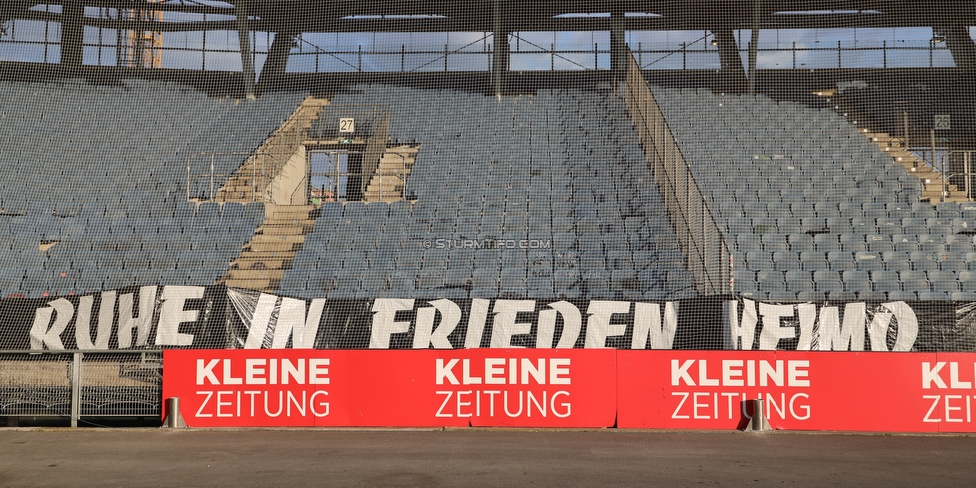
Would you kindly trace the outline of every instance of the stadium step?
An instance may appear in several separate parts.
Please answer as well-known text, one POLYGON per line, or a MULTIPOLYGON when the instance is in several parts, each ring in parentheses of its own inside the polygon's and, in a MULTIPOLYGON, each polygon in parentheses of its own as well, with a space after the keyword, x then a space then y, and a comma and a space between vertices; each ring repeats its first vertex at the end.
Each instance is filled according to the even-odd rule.
POLYGON ((272 182, 288 161, 302 146, 304 137, 314 120, 318 118, 322 111, 329 103, 327 99, 308 97, 276 131, 264 141, 260 147, 241 165, 235 173, 217 193, 215 200, 222 202, 230 201, 235 202, 267 201, 266 193, 272 182))
POLYGON ((943 176, 941 172, 916 156, 903 145, 905 139, 885 133, 878 133, 863 128, 859 132, 891 156, 894 162, 904 167, 910 173, 919 178, 922 188, 922 193, 919 201, 926 201, 935 204, 942 202, 965 202, 970 200, 965 196, 965 191, 961 190, 954 184, 943 185, 943 176))
POLYGON ((242 288, 263 291, 273 291, 274 287, 272 279, 235 279, 228 277, 221 281, 220 283, 230 287, 242 288))
POLYGON ((411 168, 415 162, 419 147, 411 146, 397 146, 388 148, 386 152, 380 159, 379 166, 370 181, 364 194, 364 201, 369 202, 383 201, 388 203, 403 200, 403 194, 406 180, 410 173, 411 168))
POLYGON ((267 252, 251 251, 244 255, 235 261, 236 269, 247 270, 274 268, 272 269, 289 269, 293 260, 293 252, 282 253, 274 252, 267 252), (289 256, 280 256, 285 253, 289 256))
POLYGON ((270 205, 266 212, 267 220, 284 220, 288 219, 297 220, 309 220, 309 213, 313 211, 317 207, 310 205, 270 205))
POLYGON ((218 282, 229 286, 270 292, 277 289, 285 270, 291 267, 296 253, 301 250, 306 234, 312 231, 316 206, 305 205, 301 206, 287 206, 266 204, 265 220, 250 241, 243 246, 242 253, 231 265, 227 275, 218 282))
POLYGON ((287 251, 293 249, 304 242, 304 235, 268 235, 260 234, 255 236, 250 243, 250 249, 261 251, 287 251))
POLYGON ((299 233, 303 233, 314 227, 314 221, 299 221, 296 223, 293 221, 288 223, 266 223, 260 229, 265 236, 292 235, 299 233))
POLYGON ((279 280, 283 277, 284 269, 230 269, 228 275, 230 280, 279 280))

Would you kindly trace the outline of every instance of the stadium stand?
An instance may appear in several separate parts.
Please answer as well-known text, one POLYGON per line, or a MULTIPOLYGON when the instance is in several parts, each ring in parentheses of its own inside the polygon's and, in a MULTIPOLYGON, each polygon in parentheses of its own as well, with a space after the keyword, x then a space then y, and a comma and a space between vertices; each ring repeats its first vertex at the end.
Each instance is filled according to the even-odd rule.
POLYGON ((199 203, 199 198, 210 196, 211 178, 201 179, 187 188, 187 160, 193 155, 206 152, 206 173, 213 160, 213 185, 217 187, 290 115, 306 96, 296 93, 271 94, 254 103, 240 104, 233 98, 212 98, 201 92, 165 82, 129 80, 118 85, 95 86, 83 82, 45 83, 0 82, 0 141, 0 168, 7 174, 19 175, 0 182, 0 263, 2 267, 1 295, 34 297, 98 291, 132 285, 182 284, 209 285, 226 273, 228 266, 264 219, 263 203, 199 203))
POLYGON ((682 254, 622 101, 607 94, 568 90, 541 90, 534 96, 496 98, 456 91, 419 90, 372 84, 336 96, 333 105, 390 105, 390 137, 394 143, 419 144, 420 150, 406 182, 405 194, 416 202, 326 202, 291 269, 285 272, 280 287, 281 292, 305 297, 362 298, 381 296, 407 296, 425 298, 491 298, 495 297, 668 299, 695 296, 693 279, 684 268, 682 254), (430 106, 451 107, 451 111, 431 110, 430 106), (494 245, 491 249, 473 249, 473 245, 494 245))
POLYGON ((765 96, 738 96, 714 93, 705 89, 667 89, 656 87, 653 92, 714 213, 725 228, 737 268, 735 275, 735 291, 747 296, 775 300, 839 299, 868 298, 947 300, 960 289, 961 275, 973 262, 974 203, 941 202, 936 205, 918 201, 923 189, 919 180, 832 110, 811 108, 792 102, 777 102, 765 96), (892 277, 871 281, 866 273, 883 270, 903 272, 892 277))
MULTIPOLYGON (((334 104, 390 107, 389 142, 420 148, 401 193, 409 201, 327 202, 303 248, 277 284, 279 291, 309 297, 365 298, 376 296, 462 297, 673 298, 694 295, 693 285, 655 185, 620 99, 597 92, 541 89, 535 96, 493 98, 461 91, 412 89, 385 85, 361 85, 337 95, 334 104), (501 248, 486 251, 460 247, 502 242, 501 248), (509 249, 503 244, 524 241, 540 248, 509 249), (430 111, 430 103, 453 107, 452 111, 430 111)), ((239 201, 207 202, 241 164, 301 104, 304 93, 271 94, 254 103, 241 104, 168 83, 140 81, 101 87, 71 81, 63 83, 3 83, 0 165, 25 177, 5 181, 0 189, 3 276, 0 293, 13 296, 59 295, 143 284, 211 284, 222 277, 265 218, 263 204, 239 201), (202 153, 216 154, 211 178, 186 178, 185 162, 202 153), (96 178, 83 178, 97 162, 96 178)), ((976 203, 920 203, 923 185, 837 113, 759 96, 718 95, 706 89, 653 89, 682 150, 734 250, 736 293, 772 299, 909 297, 942 301, 969 292, 967 271, 975 260, 976 203), (923 272, 920 276, 868 279, 866 273, 883 270, 923 272)), ((311 126, 311 137, 329 137, 337 112, 326 111, 311 126)), ((363 115, 365 131, 376 122, 363 115)))

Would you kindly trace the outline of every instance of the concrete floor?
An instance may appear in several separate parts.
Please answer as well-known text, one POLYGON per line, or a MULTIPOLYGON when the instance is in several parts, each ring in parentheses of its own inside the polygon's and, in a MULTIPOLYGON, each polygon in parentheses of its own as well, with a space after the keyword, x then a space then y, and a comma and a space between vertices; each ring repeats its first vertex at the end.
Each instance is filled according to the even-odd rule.
POLYGON ((622 486, 709 485, 734 486, 971 486, 976 484, 976 436, 929 436, 715 432, 702 433, 608 430, 564 431, 514 430, 271 430, 37 429, 0 429, 0 486, 371 486, 622 486))

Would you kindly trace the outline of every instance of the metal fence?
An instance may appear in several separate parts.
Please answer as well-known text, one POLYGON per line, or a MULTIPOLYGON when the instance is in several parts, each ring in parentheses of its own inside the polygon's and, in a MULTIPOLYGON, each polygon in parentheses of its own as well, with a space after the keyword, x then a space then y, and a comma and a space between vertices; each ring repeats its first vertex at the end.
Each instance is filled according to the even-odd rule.
POLYGON ((943 196, 948 196, 950 185, 955 185, 957 189, 965 192, 965 198, 972 200, 976 194, 976 185, 974 181, 974 160, 976 160, 976 150, 955 150, 943 154, 941 158, 941 166, 943 178, 942 183, 943 196))
POLYGON ((40 352, 0 351, 0 417, 69 417, 72 427, 76 427, 80 417, 161 416, 162 351, 114 351, 110 352, 74 351, 40 352))
POLYGON ((626 102, 649 164, 657 182, 672 223, 687 261, 688 268, 694 275, 698 292, 707 295, 727 293, 730 288, 731 266, 730 253, 722 231, 715 221, 682 153, 633 55, 629 55, 626 79, 626 102))
POLYGON ((271 183, 284 166, 291 154, 285 155, 270 154, 265 152, 203 152, 188 156, 186 164, 186 200, 215 201, 220 190, 233 178, 237 177, 243 185, 236 188, 240 195, 230 195, 236 201, 243 200, 255 202, 265 201, 265 196, 272 200, 274 188, 271 183), (233 173, 222 172, 221 168, 236 168, 233 173))

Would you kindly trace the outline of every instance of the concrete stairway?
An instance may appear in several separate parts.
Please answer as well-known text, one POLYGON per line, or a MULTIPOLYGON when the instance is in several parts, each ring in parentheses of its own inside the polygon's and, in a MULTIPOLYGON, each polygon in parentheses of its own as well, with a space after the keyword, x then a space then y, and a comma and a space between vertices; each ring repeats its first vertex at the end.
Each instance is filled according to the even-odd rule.
POLYGON ((403 200, 404 195, 405 181, 415 161, 419 148, 414 146, 399 146, 388 148, 381 158, 376 172, 371 179, 364 194, 364 202, 391 202, 403 200))
POLYGON ((875 133, 863 128, 860 132, 890 155, 895 162, 903 166, 912 174, 918 177, 922 184, 923 192, 920 197, 920 201, 927 201, 933 204, 945 201, 952 202, 961 202, 970 201, 965 197, 965 192, 953 184, 946 185, 945 192, 943 188, 943 175, 935 168, 920 159, 914 154, 904 147, 902 138, 892 136, 886 133, 875 133))
POLYGON ((296 252, 300 250, 307 234, 314 225, 315 206, 289 206, 266 204, 266 216, 263 224, 257 230, 251 241, 244 246, 241 254, 231 265, 228 275, 218 282, 229 286, 271 292, 278 288, 285 270, 291 267, 296 252))
POLYGON ((278 129, 244 163, 217 193, 215 200, 221 202, 229 201, 240 202, 261 201, 267 187, 288 161, 302 145, 311 123, 320 116, 322 111, 330 102, 326 99, 308 97, 278 129))

